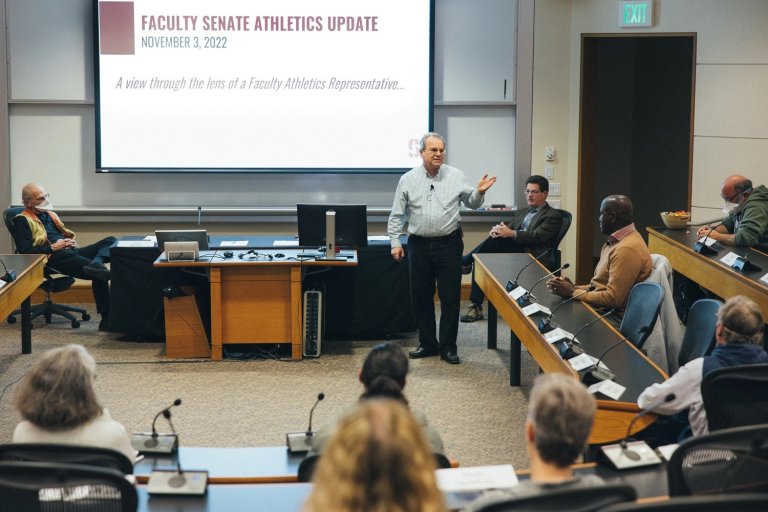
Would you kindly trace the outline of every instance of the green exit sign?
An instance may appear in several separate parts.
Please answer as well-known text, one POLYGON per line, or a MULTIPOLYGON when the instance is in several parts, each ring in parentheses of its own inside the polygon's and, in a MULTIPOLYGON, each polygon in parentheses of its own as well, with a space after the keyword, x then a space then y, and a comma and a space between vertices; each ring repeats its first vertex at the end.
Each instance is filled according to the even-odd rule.
POLYGON ((619 26, 624 28, 631 27, 651 27, 653 24, 653 0, 623 0, 619 2, 619 26))

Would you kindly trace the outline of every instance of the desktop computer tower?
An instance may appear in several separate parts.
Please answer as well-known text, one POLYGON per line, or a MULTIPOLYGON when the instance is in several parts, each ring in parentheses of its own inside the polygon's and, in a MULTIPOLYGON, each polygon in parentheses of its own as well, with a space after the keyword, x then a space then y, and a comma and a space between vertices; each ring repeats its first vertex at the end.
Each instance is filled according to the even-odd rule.
POLYGON ((323 321, 323 310, 322 291, 308 290, 304 292, 303 313, 303 357, 318 357, 321 352, 321 348, 323 321))

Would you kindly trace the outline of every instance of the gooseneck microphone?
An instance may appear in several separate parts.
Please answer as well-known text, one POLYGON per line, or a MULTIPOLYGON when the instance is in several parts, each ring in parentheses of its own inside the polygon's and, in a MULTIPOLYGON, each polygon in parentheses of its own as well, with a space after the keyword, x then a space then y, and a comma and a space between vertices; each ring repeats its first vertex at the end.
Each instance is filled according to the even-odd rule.
POLYGON ((553 271, 548 273, 544 276, 536 281, 526 293, 518 299, 518 303, 521 305, 528 301, 532 298, 535 299, 535 297, 532 293, 533 289, 543 281, 551 277, 562 270, 569 268, 570 264, 566 263, 559 268, 553 271))
POLYGON ((507 283, 506 287, 507 293, 518 287, 518 280, 521 275, 526 268, 532 264, 538 261, 545 256, 552 252, 552 248, 549 248, 537 256, 521 268, 513 281, 511 280, 507 283))
POLYGON ((580 344, 576 336, 593 324, 602 319, 615 312, 616 308, 613 308, 602 315, 590 321, 577 330, 570 340, 563 340, 559 347, 560 356, 564 359, 568 359, 583 354, 583 349, 579 346, 580 344))
POLYGON ((697 241, 694 247, 694 252, 704 255, 714 255, 718 252, 715 250, 706 243, 709 236, 712 231, 717 227, 723 223, 723 221, 720 221, 710 225, 708 230, 705 235, 701 241, 697 241))
MULTIPOLYGON (((166 418, 170 420, 170 410, 172 407, 181 405, 182 402, 181 399, 176 399, 171 405, 157 413, 153 420, 152 425, 152 437, 155 438, 159 435, 158 434, 155 427, 157 419, 162 415, 166 418)), ((171 423, 171 427, 173 431, 173 426, 171 423)), ((175 430, 173 433, 175 434, 175 430)))
POLYGON ((749 261, 749 252, 751 248, 752 243, 754 243, 760 235, 758 232, 756 235, 752 237, 748 244, 746 244, 746 249, 743 256, 738 256, 736 260, 732 265, 732 267, 743 272, 748 271, 754 271, 756 272, 761 270, 762 268, 749 261))
POLYGON ((324 393, 320 392, 317 397, 317 400, 313 406, 310 411, 308 428, 306 434, 308 436, 314 435, 314 432, 312 430, 312 423, 313 413, 316 407, 325 397, 324 393))
POLYGON ((615 374, 608 370, 600 367, 600 364, 608 352, 622 344, 625 341, 635 336, 649 331, 651 329, 647 326, 643 326, 638 331, 631 335, 622 337, 620 340, 612 344, 601 353, 594 365, 587 370, 582 377, 582 382, 587 385, 589 385, 606 380, 611 380, 615 378, 615 374))
POLYGON ((308 452, 312 447, 312 439, 315 434, 312 428, 313 413, 318 404, 325 398, 325 394, 321 392, 317 396, 316 401, 310 410, 308 427, 306 431, 302 432, 290 432, 286 434, 286 444, 290 453, 301 453, 308 452))
POLYGON ((632 428, 638 419, 652 412, 657 407, 663 404, 668 403, 676 399, 676 395, 673 393, 669 393, 660 400, 645 408, 635 415, 628 426, 625 436, 620 442, 621 449, 624 456, 631 460, 635 461, 640 460, 641 456, 633 450, 627 448, 627 443, 628 439, 631 434, 632 428))
POLYGON ((584 294, 595 290, 597 285, 590 284, 588 288, 584 290, 581 290, 581 293, 575 294, 575 293, 570 297, 556 305, 548 316, 541 320, 539 324, 539 332, 544 333, 553 330, 552 321, 554 314, 561 306, 574 300, 578 297, 584 294))
POLYGON ((0 263, 1 263, 5 272, 1 277, 0 275, 0 280, 4 281, 8 283, 15 281, 16 277, 17 277, 16 272, 12 269, 9 270, 1 258, 0 263))

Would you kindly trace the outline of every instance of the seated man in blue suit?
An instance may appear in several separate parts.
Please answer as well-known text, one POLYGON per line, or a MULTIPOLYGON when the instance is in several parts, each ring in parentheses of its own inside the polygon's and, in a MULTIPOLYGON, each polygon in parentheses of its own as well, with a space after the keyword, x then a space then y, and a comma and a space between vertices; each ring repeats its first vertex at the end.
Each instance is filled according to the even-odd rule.
POLYGON ((463 322, 472 322, 483 319, 482 303, 485 295, 474 280, 473 253, 515 253, 528 252, 538 254, 553 246, 558 235, 562 224, 562 217, 559 211, 550 207, 547 202, 549 183, 547 179, 539 175, 532 175, 526 181, 525 195, 528 207, 518 209, 509 223, 501 222, 491 228, 488 238, 462 258, 462 271, 466 274, 473 273, 472 286, 470 294, 470 304, 466 313, 459 318, 463 322))

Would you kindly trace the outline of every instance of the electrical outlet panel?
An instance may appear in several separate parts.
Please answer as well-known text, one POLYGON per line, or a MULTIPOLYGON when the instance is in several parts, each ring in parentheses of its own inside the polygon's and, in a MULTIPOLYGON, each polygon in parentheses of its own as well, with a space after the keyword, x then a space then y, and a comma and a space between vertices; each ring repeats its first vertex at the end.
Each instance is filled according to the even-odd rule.
POLYGON ((554 166, 549 165, 551 166, 545 166, 544 170, 544 174, 546 178, 550 179, 554 177, 554 166))
POLYGON ((561 200, 557 199, 559 200, 549 200, 547 201, 551 208, 560 209, 561 207, 561 200))
POLYGON ((549 195, 552 196, 560 196, 561 194, 561 184, 559 183, 550 183, 549 186, 549 195))

